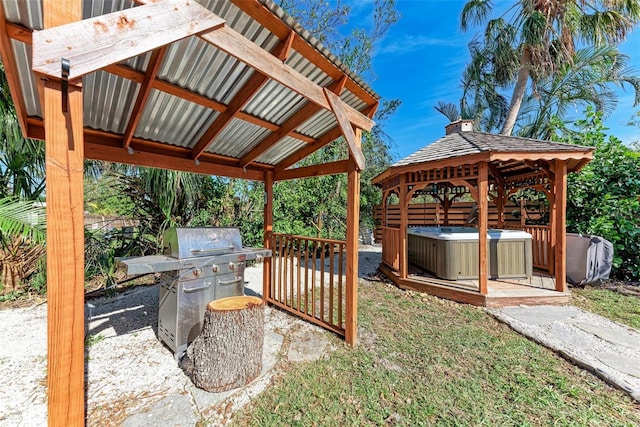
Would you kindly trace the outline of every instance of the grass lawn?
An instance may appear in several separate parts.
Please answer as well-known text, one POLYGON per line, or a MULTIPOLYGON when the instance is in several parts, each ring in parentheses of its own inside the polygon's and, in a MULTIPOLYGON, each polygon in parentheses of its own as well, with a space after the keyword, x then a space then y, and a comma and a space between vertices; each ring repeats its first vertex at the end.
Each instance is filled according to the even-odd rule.
POLYGON ((610 289, 599 287, 592 287, 588 286, 584 288, 571 288, 573 304, 588 311, 601 315, 615 321, 632 327, 640 330, 640 297, 633 295, 625 295, 610 289))
POLYGON ((235 425, 281 426, 286 425, 309 426, 378 425, 511 426, 577 426, 640 426, 640 408, 625 394, 610 387, 592 375, 574 366, 545 348, 522 337, 478 308, 399 290, 387 284, 361 281, 359 292, 360 345, 355 349, 348 348, 336 337, 331 338, 338 349, 325 360, 289 366, 271 388, 260 395, 235 417, 235 425))

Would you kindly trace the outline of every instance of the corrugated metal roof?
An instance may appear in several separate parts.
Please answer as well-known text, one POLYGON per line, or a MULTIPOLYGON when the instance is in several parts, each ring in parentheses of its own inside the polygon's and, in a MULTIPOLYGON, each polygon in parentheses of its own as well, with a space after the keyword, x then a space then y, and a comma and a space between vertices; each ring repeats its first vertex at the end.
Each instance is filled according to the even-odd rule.
POLYGON ((263 139, 270 132, 266 129, 234 118, 231 123, 210 146, 209 151, 214 153, 227 155, 233 157, 240 157, 248 151, 254 145, 263 139))
POLYGON ((257 161, 261 163, 272 164, 276 164, 299 149, 305 147, 307 143, 291 137, 285 137, 285 138, 272 147, 266 152, 257 158, 257 161))
MULTIPOLYGON (((216 102, 218 106, 190 97, 177 96, 152 88, 134 131, 134 137, 192 149, 219 115, 221 109, 231 101, 256 71, 235 58, 197 37, 190 37, 169 45, 155 79, 175 85, 174 94, 182 88, 216 102)), ((243 108, 242 112, 256 118, 249 122, 234 118, 206 149, 207 152, 238 158, 247 153, 271 133, 271 129, 285 122, 309 101, 297 93, 277 82, 269 80, 243 108), (261 127, 260 120, 266 121, 261 127)), ((141 84, 129 78, 141 80, 148 67, 151 54, 147 53, 124 61, 122 65, 139 73, 133 76, 124 69, 97 72, 83 77, 85 108, 85 127, 120 135, 126 131, 141 84)), ((227 25, 267 51, 271 51, 281 40, 229 0, 198 0, 201 4, 225 20, 227 25)), ((35 76, 31 71, 31 46, 18 40, 11 40, 22 88, 27 116, 42 117, 35 76)), ((27 29, 38 30, 42 28, 42 0, 24 1, 2 0, 7 21, 18 24, 27 29)), ((275 4, 270 1, 258 0, 269 10, 377 100, 377 95, 275 4)), ((285 63, 314 83, 323 88, 334 81, 327 73, 300 53, 292 50, 285 63)), ((256 161, 273 166, 308 143, 288 136, 260 155, 256 161)), ((298 126, 298 132, 316 139, 338 124, 331 112, 320 109, 313 117, 298 126)), ((84 0, 83 17, 88 18, 137 6, 133 0, 110 1, 84 0)), ((363 110, 368 104, 346 88, 340 98, 354 109, 363 110)))
POLYGON ((550 153, 568 151, 590 150, 589 147, 525 138, 492 134, 480 132, 467 131, 447 135, 395 163, 391 167, 397 167, 428 162, 459 157, 486 152, 502 153, 515 152, 531 152, 550 153))
POLYGON ((84 109, 84 119, 85 125, 91 128, 117 133, 123 133, 126 128, 140 87, 136 83, 102 71, 98 71, 84 78, 83 97, 85 103, 98 106, 98 108, 84 109))

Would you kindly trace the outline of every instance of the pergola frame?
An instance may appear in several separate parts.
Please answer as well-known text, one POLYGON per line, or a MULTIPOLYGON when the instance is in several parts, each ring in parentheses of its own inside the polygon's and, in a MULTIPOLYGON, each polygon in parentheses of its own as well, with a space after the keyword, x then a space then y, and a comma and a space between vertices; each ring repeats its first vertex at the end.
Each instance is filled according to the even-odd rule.
MULTIPOLYGON (((83 21, 82 0, 44 0, 42 10, 44 30, 38 31, 7 21, 4 7, 0 7, 0 50, 21 128, 25 137, 46 140, 47 226, 48 354, 48 425, 80 425, 85 423, 84 330, 84 290, 83 165, 85 158, 261 181, 265 182, 264 235, 267 248, 273 227, 273 186, 276 181, 340 173, 348 175, 347 201, 345 339, 353 346, 357 339, 357 245, 359 218, 359 180, 364 161, 360 146, 361 132, 372 128, 379 98, 350 73, 290 25, 269 3, 256 0, 231 0, 236 8, 280 40, 271 51, 267 51, 231 28, 225 21, 197 3, 185 0, 137 1, 140 6, 83 21), (252 68, 253 72, 227 104, 157 77, 169 44, 187 37, 196 37, 252 68), (219 113, 197 142, 188 147, 135 136, 152 91, 161 91, 219 113), (118 133, 86 127, 83 117, 94 108, 92 103, 84 103, 82 77, 101 70, 136 83, 139 87, 125 131, 118 133), (275 123, 243 109, 270 80, 277 82, 305 100, 284 122, 275 123), (248 145, 241 155, 233 156, 213 153, 210 146, 234 120, 241 120, 268 130, 269 134, 257 144, 248 145), (37 96, 41 102, 42 117, 29 115, 24 88, 30 84, 17 59, 15 43, 33 47, 33 70, 37 79, 37 96), (299 161, 343 135, 349 149, 348 159, 326 164, 290 169, 299 161), (294 50, 333 81, 324 87, 284 63, 294 50), (258 162, 266 152, 288 138, 306 143, 273 164, 258 162), (298 129, 325 109, 333 114, 335 124, 314 137, 298 129), (123 65, 122 61, 146 52, 152 52, 145 72, 123 65)), ((267 260, 264 265, 264 290, 268 293, 271 263, 267 260)))
MULTIPOLYGON (((593 155, 593 148, 577 146, 573 149, 564 145, 560 151, 554 150, 554 143, 550 143, 547 152, 537 150, 527 151, 527 139, 521 139, 522 151, 494 149, 461 156, 441 158, 437 160, 411 163, 392 167, 374 178, 372 182, 382 188, 382 218, 386 218, 387 203, 390 194, 395 194, 399 197, 400 221, 397 249, 398 271, 394 273, 384 266, 383 271, 389 272, 398 284, 407 280, 409 263, 407 253, 408 205, 415 195, 429 186, 440 187, 465 187, 478 206, 477 226, 479 235, 478 248, 478 281, 480 298, 467 301, 484 305, 488 290, 487 242, 489 199, 496 205, 498 213, 497 228, 504 226, 504 209, 508 197, 520 189, 531 188, 544 192, 550 204, 550 235, 551 259, 549 273, 555 277, 555 289, 559 292, 566 292, 566 202, 567 174, 580 169, 590 161, 593 155)), ((444 223, 448 224, 448 210, 451 203, 461 193, 440 196, 435 191, 444 208, 444 223)), ((394 254, 383 254, 383 259, 394 259, 394 254)), ((383 252, 389 247, 383 242, 383 252)))

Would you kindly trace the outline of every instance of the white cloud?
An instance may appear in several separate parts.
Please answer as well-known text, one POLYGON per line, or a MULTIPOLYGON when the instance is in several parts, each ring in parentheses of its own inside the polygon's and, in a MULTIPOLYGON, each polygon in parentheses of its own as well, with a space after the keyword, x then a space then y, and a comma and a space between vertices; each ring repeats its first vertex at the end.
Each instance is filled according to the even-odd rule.
POLYGON ((399 39, 396 39, 389 43, 385 41, 381 42, 377 52, 379 54, 405 54, 421 50, 425 47, 431 46, 444 47, 455 47, 464 46, 465 43, 461 37, 438 38, 423 36, 418 36, 406 35, 399 39))

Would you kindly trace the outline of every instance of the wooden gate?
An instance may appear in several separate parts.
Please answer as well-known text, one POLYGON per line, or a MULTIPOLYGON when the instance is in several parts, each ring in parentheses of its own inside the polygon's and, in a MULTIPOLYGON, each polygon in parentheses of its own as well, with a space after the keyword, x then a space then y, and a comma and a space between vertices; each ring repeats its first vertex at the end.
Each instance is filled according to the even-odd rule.
POLYGON ((345 256, 346 242, 341 241, 273 233, 271 239, 273 254, 271 261, 271 283, 266 298, 267 302, 304 319, 343 336, 345 335, 345 291, 346 275, 345 256))

